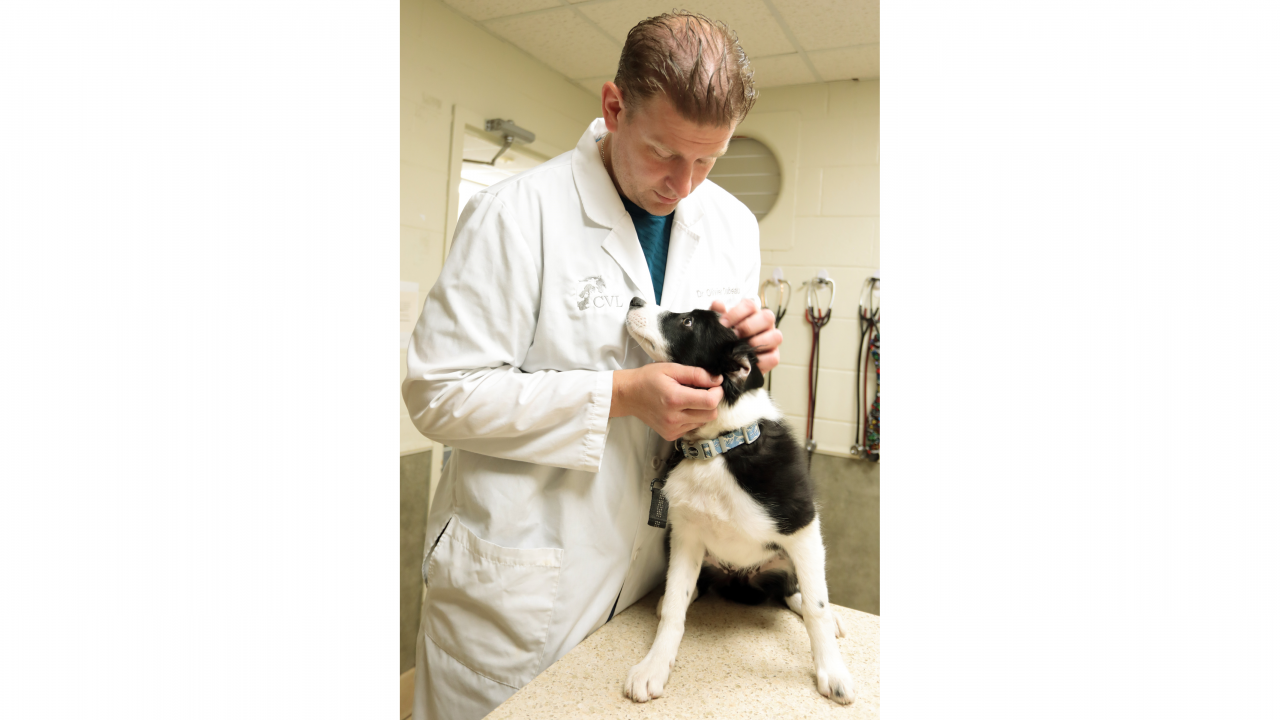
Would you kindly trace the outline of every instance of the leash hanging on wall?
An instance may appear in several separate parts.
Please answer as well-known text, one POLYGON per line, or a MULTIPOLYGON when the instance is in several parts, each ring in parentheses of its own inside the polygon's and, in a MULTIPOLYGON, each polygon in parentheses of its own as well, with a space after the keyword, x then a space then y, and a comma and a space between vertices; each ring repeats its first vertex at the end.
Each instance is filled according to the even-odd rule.
MULTIPOLYGON (((779 327, 787 309, 791 296, 791 284, 783 278, 783 272, 781 267, 775 267, 771 277, 760 284, 759 295, 763 307, 771 310, 775 316, 775 327, 779 327), (774 290, 777 295, 776 302, 771 303, 769 299, 769 290, 774 290)), ((771 393, 771 382, 772 370, 766 376, 766 391, 771 393)))
POLYGON ((880 449, 880 331, 879 327, 880 305, 880 278, 878 271, 865 280, 859 298, 859 314, 860 334, 857 366, 863 371, 856 377, 855 417, 856 421, 854 445, 849 449, 852 455, 878 461, 880 449), (875 400, 869 404, 867 386, 873 361, 875 366, 875 400))
POLYGON ((819 370, 820 331, 829 321, 833 310, 836 287, 835 282, 828 275, 826 269, 821 269, 815 277, 804 284, 806 303, 806 318, 812 329, 812 341, 809 368, 809 393, 806 422, 806 448, 810 466, 813 454, 817 446, 813 439, 819 370), (821 310, 819 296, 824 289, 829 289, 830 295, 827 301, 825 311, 821 310))

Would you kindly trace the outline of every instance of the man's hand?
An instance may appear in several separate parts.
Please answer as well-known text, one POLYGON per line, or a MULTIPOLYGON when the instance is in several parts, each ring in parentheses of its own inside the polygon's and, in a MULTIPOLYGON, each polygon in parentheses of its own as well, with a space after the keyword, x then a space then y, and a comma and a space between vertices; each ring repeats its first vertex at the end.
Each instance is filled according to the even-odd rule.
POLYGON ((718 405, 723 397, 720 376, 713 376, 700 368, 671 363, 651 363, 639 368, 614 371, 610 417, 635 416, 666 440, 672 441, 716 418, 718 405))
POLYGON ((711 305, 710 309, 721 314, 720 320, 723 325, 734 329, 739 338, 747 338, 756 352, 759 370, 763 373, 768 373, 780 363, 780 345, 783 339, 781 331, 776 328, 774 312, 767 309, 759 310, 751 299, 744 299, 731 310, 726 309, 724 303, 716 299, 711 305))

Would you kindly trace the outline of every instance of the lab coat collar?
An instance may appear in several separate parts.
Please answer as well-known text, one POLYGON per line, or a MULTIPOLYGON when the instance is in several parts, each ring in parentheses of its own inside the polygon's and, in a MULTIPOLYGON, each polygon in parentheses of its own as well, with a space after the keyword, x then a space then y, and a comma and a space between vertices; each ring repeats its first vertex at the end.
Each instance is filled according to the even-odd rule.
POLYGON ((599 118, 592 122, 577 144, 572 164, 573 176, 583 204, 584 211, 591 220, 602 227, 615 228, 620 218, 626 214, 625 208, 603 163, 597 142, 607 131, 603 118, 599 118))
MULTIPOLYGON (((647 301, 657 304, 646 261, 633 224, 603 163, 596 141, 608 131, 602 118, 596 118, 579 140, 572 163, 573 176, 586 214, 594 223, 612 230, 602 245, 640 290, 647 301)), ((700 187, 679 203, 676 208, 663 287, 677 287, 684 277, 700 238, 698 227, 703 215, 700 187)))

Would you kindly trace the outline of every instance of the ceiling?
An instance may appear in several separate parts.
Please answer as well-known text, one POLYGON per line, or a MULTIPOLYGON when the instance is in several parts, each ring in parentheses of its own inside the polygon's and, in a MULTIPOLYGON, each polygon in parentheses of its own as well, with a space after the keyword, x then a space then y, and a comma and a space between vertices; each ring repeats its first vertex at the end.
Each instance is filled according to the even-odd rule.
POLYGON ((879 78, 879 0, 692 0, 682 3, 671 0, 446 0, 443 1, 494 35, 518 47, 596 95, 605 81, 612 81, 626 33, 640 20, 680 7, 724 22, 737 34, 753 65, 757 88, 838 80, 879 78))

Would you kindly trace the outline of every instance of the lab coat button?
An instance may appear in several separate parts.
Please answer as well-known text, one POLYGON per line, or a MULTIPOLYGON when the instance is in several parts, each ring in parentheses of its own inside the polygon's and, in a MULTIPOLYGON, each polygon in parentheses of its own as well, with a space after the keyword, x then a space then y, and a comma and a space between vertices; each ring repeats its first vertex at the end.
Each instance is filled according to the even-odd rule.
POLYGON ((651 468, 656 471, 660 469, 662 465, 662 460, 656 456, 651 459, 651 468))

